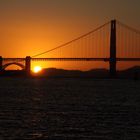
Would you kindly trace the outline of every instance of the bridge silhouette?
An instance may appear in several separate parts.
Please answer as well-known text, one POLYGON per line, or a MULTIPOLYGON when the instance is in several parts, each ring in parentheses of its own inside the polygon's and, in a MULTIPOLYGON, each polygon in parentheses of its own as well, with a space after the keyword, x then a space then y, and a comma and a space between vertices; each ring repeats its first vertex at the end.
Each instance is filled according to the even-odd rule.
POLYGON ((8 66, 12 65, 16 65, 20 67, 24 70, 26 71, 27 75, 30 75, 31 67, 31 62, 34 61, 86 61, 102 61, 109 62, 109 68, 110 76, 115 77, 116 75, 116 66, 118 61, 140 61, 140 31, 137 30, 124 24, 119 21, 115 20, 112 20, 108 22, 92 31, 85 34, 75 39, 54 48, 32 56, 26 56, 26 58, 4 58, 0 55, 0 71, 5 71, 8 66), (44 55, 47 54, 47 57, 39 57, 44 55))

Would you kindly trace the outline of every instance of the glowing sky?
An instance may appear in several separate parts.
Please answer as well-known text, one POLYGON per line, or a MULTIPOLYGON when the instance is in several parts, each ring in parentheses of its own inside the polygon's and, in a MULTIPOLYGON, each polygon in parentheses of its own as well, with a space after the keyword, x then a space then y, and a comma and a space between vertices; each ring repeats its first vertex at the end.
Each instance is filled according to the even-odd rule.
POLYGON ((110 20, 115 18, 125 23, 138 29, 140 29, 140 0, 0 0, 0 54, 4 57, 24 57, 28 55, 33 56, 31 55, 37 54, 44 51, 57 46, 66 42, 101 25, 110 20))

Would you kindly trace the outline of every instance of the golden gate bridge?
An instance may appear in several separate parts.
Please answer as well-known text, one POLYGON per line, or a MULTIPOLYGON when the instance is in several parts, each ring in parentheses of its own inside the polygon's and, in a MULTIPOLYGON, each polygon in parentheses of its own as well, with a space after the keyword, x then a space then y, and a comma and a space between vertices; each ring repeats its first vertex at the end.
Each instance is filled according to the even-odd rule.
POLYGON ((49 50, 36 54, 32 56, 26 56, 26 58, 4 58, 0 55, 0 71, 4 71, 7 67, 11 65, 15 65, 19 66, 24 70, 25 70, 28 75, 30 75, 31 67, 31 62, 34 61, 86 61, 105 61, 109 63, 109 71, 111 76, 115 76, 116 74, 116 66, 118 61, 140 61, 140 31, 137 30, 116 20, 112 20, 108 22, 92 31, 85 34, 81 36, 66 43, 49 50), (46 55, 47 53, 47 57, 39 57, 45 55, 46 55))

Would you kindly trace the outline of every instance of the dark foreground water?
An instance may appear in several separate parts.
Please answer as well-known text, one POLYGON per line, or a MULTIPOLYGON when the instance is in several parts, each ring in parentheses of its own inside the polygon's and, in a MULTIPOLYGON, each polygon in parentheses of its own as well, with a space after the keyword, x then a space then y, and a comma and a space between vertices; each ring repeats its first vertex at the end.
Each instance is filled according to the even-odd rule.
POLYGON ((136 82, 132 80, 105 80, 83 79, 25 79, 21 78, 17 79, 11 78, 0 78, 0 140, 37 140, 43 139, 50 140, 140 140, 140 81, 136 82))

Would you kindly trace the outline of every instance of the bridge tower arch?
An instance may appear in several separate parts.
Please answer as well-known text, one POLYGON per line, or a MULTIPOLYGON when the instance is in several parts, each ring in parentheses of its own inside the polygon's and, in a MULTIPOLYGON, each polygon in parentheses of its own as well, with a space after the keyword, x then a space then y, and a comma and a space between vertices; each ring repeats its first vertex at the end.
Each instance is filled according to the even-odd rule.
POLYGON ((2 56, 0 56, 0 72, 4 71, 8 66, 12 65, 16 65, 22 68, 22 70, 25 70, 26 71, 26 75, 29 76, 30 76, 31 72, 31 57, 30 56, 26 56, 26 58, 21 59, 23 58, 3 58, 2 57, 2 56), (22 64, 19 62, 21 62, 23 61, 26 63, 22 64), (9 63, 9 60, 10 59, 10 61, 12 60, 14 61, 9 63), (5 63, 6 62, 8 63, 5 63))
POLYGON ((9 66, 14 65, 19 66, 23 71, 25 68, 26 67, 22 64, 14 62, 10 63, 8 63, 2 66, 2 70, 4 70, 9 66))

